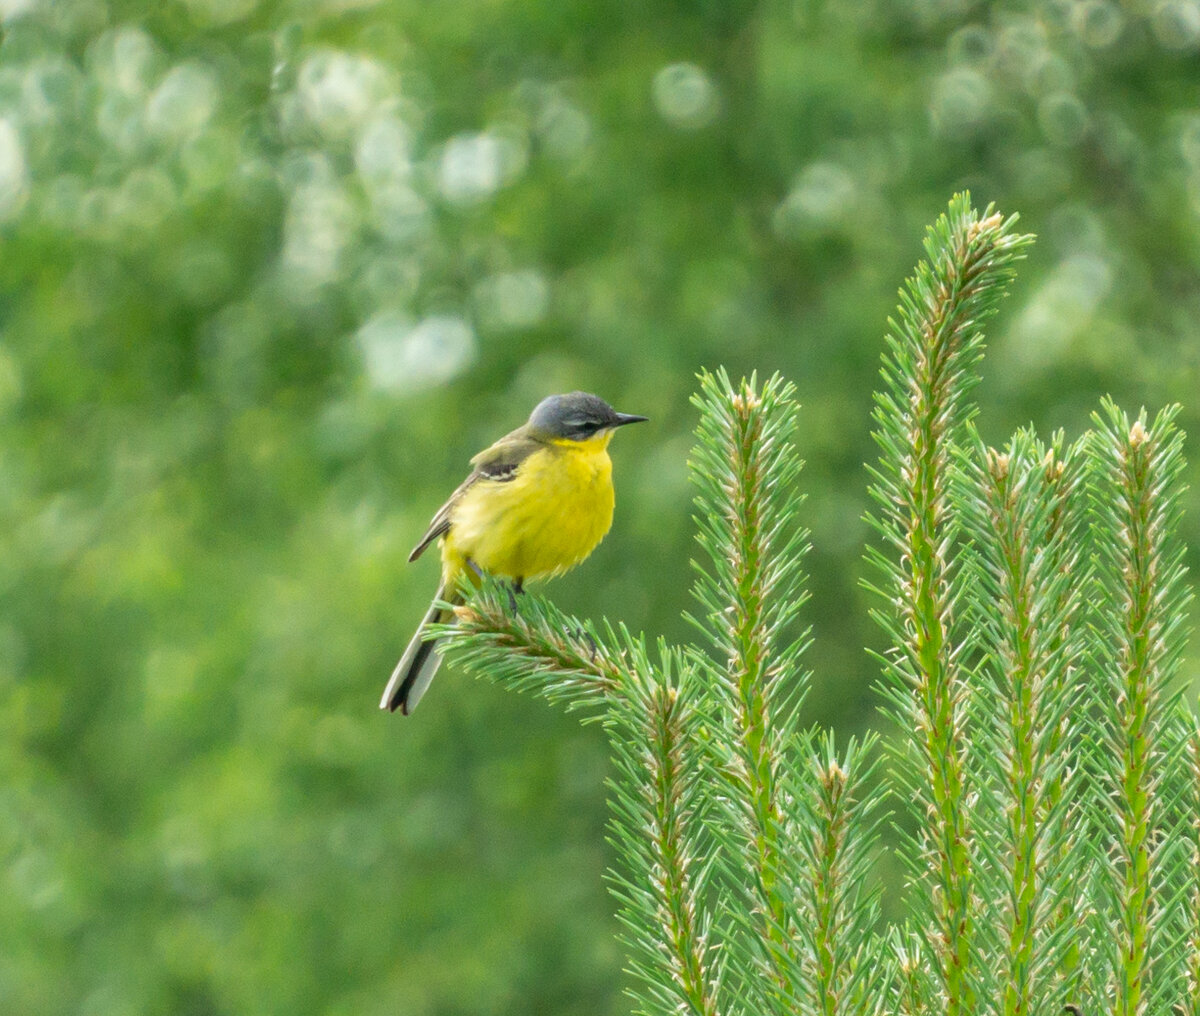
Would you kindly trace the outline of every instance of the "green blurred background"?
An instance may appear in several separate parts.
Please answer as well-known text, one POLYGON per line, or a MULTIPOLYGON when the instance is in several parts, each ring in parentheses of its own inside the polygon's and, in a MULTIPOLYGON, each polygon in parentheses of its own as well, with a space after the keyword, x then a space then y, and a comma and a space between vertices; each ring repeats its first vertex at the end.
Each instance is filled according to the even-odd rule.
MULTIPOLYGON (((783 371, 800 387, 815 638, 811 717, 850 732, 876 722, 860 564, 871 402, 886 317, 930 223, 957 188, 1012 212, 1041 237, 992 330, 980 399, 990 442, 1025 422, 1078 434, 1106 391, 1130 408, 1185 402, 1184 427, 1200 432, 1200 1, 1190 0, 712 2, 335 0, 293 4, 248 0, 0 0, 0 1012, 16 1014, 601 1014, 626 1012, 616 927, 603 886, 606 750, 601 731, 446 669, 411 720, 380 713, 376 699, 437 581, 433 558, 408 567, 405 556, 476 450, 520 422, 543 394, 583 387, 654 421, 617 437, 615 530, 586 566, 548 589, 564 609, 684 639, 692 543, 687 465, 696 369, 783 371)), ((1200 547, 1194 495, 1189 542, 1200 547)))

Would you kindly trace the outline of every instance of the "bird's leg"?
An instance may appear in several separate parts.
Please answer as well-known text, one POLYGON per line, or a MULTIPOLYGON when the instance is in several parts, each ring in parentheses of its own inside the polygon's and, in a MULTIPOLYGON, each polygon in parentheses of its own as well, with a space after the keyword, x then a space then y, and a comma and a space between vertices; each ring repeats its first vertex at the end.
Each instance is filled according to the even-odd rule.
POLYGON ((589 646, 589 662, 595 664, 598 649, 598 645, 590 632, 583 630, 581 633, 589 646))
POLYGON ((596 657, 598 650, 598 645, 590 632, 589 632, 581 626, 573 628, 564 625, 563 633, 567 638, 586 641, 589 647, 589 663, 595 663, 596 657))
POLYGON ((478 580, 482 581, 484 577, 483 572, 477 564, 471 558, 466 558, 465 561, 466 565, 478 580))

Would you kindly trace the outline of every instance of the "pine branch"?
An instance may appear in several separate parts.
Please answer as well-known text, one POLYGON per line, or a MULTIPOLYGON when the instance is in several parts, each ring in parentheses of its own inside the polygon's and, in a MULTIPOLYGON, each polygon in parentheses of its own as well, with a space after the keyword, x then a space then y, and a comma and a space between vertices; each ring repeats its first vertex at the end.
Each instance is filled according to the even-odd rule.
POLYGON ((916 765, 923 775, 910 780, 923 793, 914 808, 919 822, 926 823, 924 852, 928 852, 931 890, 934 946, 947 1016, 975 1011, 971 980, 975 956, 967 776, 964 757, 962 647, 954 632, 955 587, 950 553, 956 534, 947 492, 956 433, 971 412, 965 396, 977 381, 974 369, 982 354, 981 321, 991 314, 1030 238, 1012 234, 1013 223, 988 209, 982 218, 972 209, 967 195, 959 195, 929 232, 925 245, 929 260, 921 262, 901 293, 898 319, 892 321, 882 373, 886 389, 876 396, 874 437, 883 452, 871 488, 881 514, 871 521, 889 547, 899 551, 896 561, 875 550, 870 559, 883 570, 890 613, 877 613, 893 642, 887 662, 901 729, 916 731, 916 765))
POLYGON ((468 603, 454 608, 455 623, 431 627, 445 649, 465 671, 523 691, 531 691, 570 709, 585 707, 602 708, 606 698, 628 678, 627 651, 617 649, 618 637, 607 625, 602 635, 591 625, 563 613, 542 597, 525 593, 514 611, 507 586, 488 580, 479 590, 464 582, 462 589, 468 603))
POLYGON ((626 874, 609 874, 638 986, 633 992, 644 1014, 687 1012, 702 1016, 718 1016, 722 970, 703 902, 709 893, 711 862, 701 844, 702 774, 696 731, 696 682, 680 651, 659 643, 659 663, 651 662, 642 640, 605 624, 603 632, 562 613, 540 596, 523 595, 515 612, 506 586, 487 580, 479 590, 464 584, 467 604, 455 608, 456 623, 436 627, 436 633, 464 670, 519 690, 530 690, 569 708, 596 707, 609 735, 618 776, 610 782, 613 815, 610 840, 622 856, 626 874))
POLYGON ((819 1012, 826 1016, 835 1016, 847 973, 845 961, 838 963, 841 943, 839 924, 844 917, 841 906, 845 872, 847 774, 834 758, 818 777, 818 795, 813 812, 815 833, 811 863, 814 873, 811 889, 813 960, 812 978, 819 1012))
POLYGON ((780 639, 806 598, 800 564, 807 547, 807 533, 793 522, 801 498, 794 485, 802 464, 790 439, 795 427, 794 387, 773 376, 759 389, 753 377, 734 387, 724 372, 701 375, 699 440, 691 464, 701 492, 696 499, 699 539, 711 559, 707 569, 701 565, 693 593, 707 614, 696 626, 710 638, 723 666, 708 666, 715 726, 724 733, 713 740, 715 768, 732 792, 724 797, 723 836, 738 867, 747 863, 751 871, 733 877, 748 892, 750 909, 757 917, 755 936, 762 944, 766 979, 759 1002, 790 1009, 797 994, 792 972, 798 968, 791 906, 780 888, 785 855, 779 774, 792 744, 796 711, 808 678, 795 668, 808 639, 806 631, 781 644, 780 639))
POLYGON ((1065 743, 1070 714, 1080 701, 1078 665, 1082 652, 1082 631, 1077 622, 1088 572, 1082 561, 1079 503, 1082 477, 1076 448, 1064 449, 1061 435, 1047 448, 1029 431, 1019 431, 1002 452, 986 448, 971 428, 972 448, 962 454, 955 499, 974 547, 967 596, 971 625, 989 662, 980 675, 986 684, 973 702, 977 728, 975 757, 983 763, 986 777, 977 814, 988 849, 977 876, 985 896, 1007 904, 988 924, 988 951, 996 956, 982 970, 984 1008, 1009 1016, 1029 1016, 1043 997, 1065 998, 1061 987, 1051 996, 1051 979, 1064 980, 1073 965, 1071 951, 1082 929, 1068 902, 1084 867, 1073 812, 1076 782, 1065 743))
POLYGON ((1188 741, 1187 772, 1190 792, 1187 796, 1190 815, 1187 827, 1189 849, 1185 861, 1187 867, 1189 888, 1186 913, 1187 921, 1184 937, 1184 981, 1185 999, 1180 1007, 1185 1016, 1200 1016, 1200 723, 1194 714, 1191 719, 1188 741))
POLYGON ((892 997, 886 1011, 901 1016, 921 1016, 934 1010, 932 1002, 933 991, 929 979, 929 970, 923 954, 923 940, 907 928, 893 928, 889 943, 893 956, 892 968, 888 979, 892 997))
POLYGON ((879 887, 870 880, 874 848, 882 819, 881 792, 875 786, 874 737, 860 744, 851 740, 840 759, 831 734, 826 736, 804 772, 803 790, 797 786, 796 808, 789 827, 795 849, 789 853, 789 894, 796 902, 795 928, 805 947, 800 951, 801 964, 794 978, 801 987, 802 1012, 821 1016, 863 1016, 877 1011, 885 994, 886 964, 880 954, 885 942, 873 934, 878 915, 879 887))
POLYGON ((694 727, 696 723, 694 676, 678 655, 661 648, 662 666, 651 668, 640 651, 637 666, 612 702, 609 724, 619 778, 611 782, 613 815, 611 843, 623 854, 630 872, 649 872, 649 880, 635 882, 627 876, 613 876, 614 892, 622 903, 621 918, 631 950, 631 969, 642 983, 642 1013, 692 1013, 702 1016, 718 1016, 722 972, 709 922, 699 902, 708 885, 711 860, 706 860, 697 838, 703 786, 694 727))
POLYGON ((1159 846, 1166 810, 1159 792, 1173 754, 1168 718, 1181 690, 1173 680, 1184 645, 1185 608, 1190 595, 1183 581, 1182 548, 1172 539, 1179 512, 1182 434, 1173 426, 1178 406, 1161 411, 1148 429, 1144 410, 1133 422, 1108 399, 1094 419, 1098 429, 1089 448, 1095 473, 1093 501, 1101 598, 1099 660, 1109 681, 1108 737, 1121 766, 1112 776, 1107 800, 1112 801, 1117 856, 1110 861, 1115 882, 1116 955, 1113 970, 1116 1016, 1139 1016, 1149 1010, 1157 962, 1155 932, 1161 905, 1155 901, 1163 876, 1159 846))
POLYGON ((889 637, 884 690, 904 737, 891 778, 918 825, 902 844, 916 896, 905 926, 877 934, 878 890, 869 879, 881 807, 867 744, 835 753, 833 739, 800 729, 798 711, 809 681, 799 664, 809 633, 798 629, 807 535, 799 525, 793 388, 778 378, 732 384, 724 372, 701 376, 699 440, 693 458, 699 540, 708 555, 693 587, 709 652, 660 643, 655 656, 621 625, 581 623, 534 595, 513 604, 507 588, 486 580, 435 634, 468 670, 600 718, 613 746, 611 836, 619 866, 611 873, 639 1014, 858 1016, 1026 1016, 1060 1009, 1134 1016, 1171 1011, 1200 1016, 1200 822, 1200 736, 1179 721, 1177 672, 1188 599, 1176 526, 1183 458, 1173 410, 1131 422, 1108 402, 1097 433, 1070 448, 1019 431, 1002 452, 986 450, 969 426, 983 320, 992 312, 1029 240, 989 209, 980 216, 961 195, 928 234, 926 260, 906 284, 888 342, 873 422, 882 457, 871 472, 879 543, 867 556, 881 570, 879 619, 889 637), (1080 448, 1087 462, 1087 525, 1082 518, 1080 448))

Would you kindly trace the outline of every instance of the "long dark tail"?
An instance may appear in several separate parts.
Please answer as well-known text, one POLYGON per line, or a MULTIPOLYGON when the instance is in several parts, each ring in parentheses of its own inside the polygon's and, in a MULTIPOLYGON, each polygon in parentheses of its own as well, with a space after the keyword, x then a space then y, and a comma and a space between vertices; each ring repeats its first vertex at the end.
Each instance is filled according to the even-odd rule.
MULTIPOLYGON (((413 711, 432 680, 441 661, 440 653, 435 651, 436 640, 426 641, 424 638, 428 625, 443 622, 451 616, 450 612, 439 608, 436 602, 444 598, 444 586, 440 586, 435 596, 434 601, 393 672, 384 692, 380 704, 380 708, 393 712, 398 708, 404 716, 413 711)), ((462 602, 456 592, 448 601, 454 603, 462 602)))

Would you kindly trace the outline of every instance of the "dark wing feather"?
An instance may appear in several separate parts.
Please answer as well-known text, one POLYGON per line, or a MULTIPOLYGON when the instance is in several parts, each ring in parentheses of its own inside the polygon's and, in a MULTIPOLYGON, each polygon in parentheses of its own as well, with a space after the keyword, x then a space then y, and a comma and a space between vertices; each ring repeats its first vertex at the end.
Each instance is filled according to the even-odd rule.
POLYGON ((419 542, 410 553, 408 560, 412 562, 416 560, 430 544, 447 533, 450 527, 450 515, 453 508, 461 497, 479 478, 480 473, 476 469, 458 487, 441 507, 433 517, 425 533, 419 542))
POLYGON ((434 516, 425 534, 410 554, 409 562, 416 560, 432 542, 446 534, 450 530, 453 510, 467 490, 480 481, 509 482, 517 476, 521 464, 536 450, 545 447, 543 443, 529 436, 525 428, 519 428, 472 458, 473 471, 456 489, 434 516))

